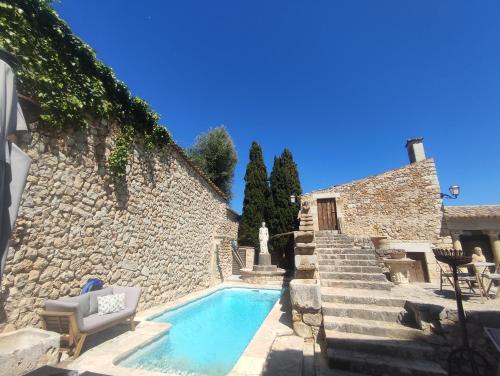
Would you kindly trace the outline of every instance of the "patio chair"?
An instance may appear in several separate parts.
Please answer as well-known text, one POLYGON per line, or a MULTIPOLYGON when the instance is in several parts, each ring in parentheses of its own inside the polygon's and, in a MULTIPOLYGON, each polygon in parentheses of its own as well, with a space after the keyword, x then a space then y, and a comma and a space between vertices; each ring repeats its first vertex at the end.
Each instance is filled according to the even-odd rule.
POLYGON ((489 295, 490 290, 493 285, 495 284, 497 287, 495 298, 498 298, 500 295, 500 265, 499 263, 496 267, 496 268, 494 273, 484 274, 484 278, 489 279, 490 281, 488 287, 485 294, 489 295))
POLYGON ((44 329, 56 332, 61 335, 61 351, 67 351, 75 357, 79 356, 86 338, 88 335, 93 334, 114 326, 125 321, 130 320, 131 330, 135 330, 134 316, 135 316, 141 292, 141 288, 130 287, 112 286, 101 290, 94 291, 73 297, 56 300, 47 300, 45 304, 45 310, 41 314, 43 321, 44 329), (125 293, 125 308, 117 312, 102 315, 98 315, 97 296, 125 293))
MULTIPOLYGON (((439 261, 436 261, 438 266, 440 270, 440 291, 443 292, 443 286, 448 282, 450 286, 454 288, 453 279, 453 274, 450 268, 447 264, 440 263, 439 261)), ((462 282, 468 287, 471 292, 475 294, 475 291, 472 284, 476 282, 476 277, 470 274, 469 272, 461 271, 459 267, 458 278, 459 283, 462 282)))

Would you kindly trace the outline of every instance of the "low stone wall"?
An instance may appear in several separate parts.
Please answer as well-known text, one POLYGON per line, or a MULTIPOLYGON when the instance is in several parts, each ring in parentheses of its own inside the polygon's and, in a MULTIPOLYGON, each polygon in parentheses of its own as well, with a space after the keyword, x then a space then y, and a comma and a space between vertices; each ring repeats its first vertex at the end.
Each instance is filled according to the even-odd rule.
MULTIPOLYGON (((443 307, 435 304, 425 304, 407 301, 405 307, 413 316, 417 324, 418 328, 423 330, 427 335, 423 338, 436 349, 436 359, 446 370, 448 366, 447 360, 451 351, 462 345, 462 339, 457 310, 443 307)), ((485 357, 485 358, 495 370, 500 357, 498 353, 484 331, 484 327, 500 328, 500 312, 491 310, 486 310, 478 311, 471 310, 466 311, 467 321, 467 331, 471 347, 485 357)))
POLYGON ((121 182, 115 181, 109 174, 107 163, 116 135, 116 128, 105 123, 97 123, 84 130, 70 130, 63 132, 34 132, 32 144, 25 149, 33 161, 12 239, 0 295, 0 331, 7 322, 19 327, 39 324, 38 311, 43 307, 45 299, 78 295, 83 284, 90 278, 101 278, 106 285, 113 284, 142 287, 139 310, 178 298, 183 295, 219 282, 231 274, 232 262, 230 240, 237 237, 238 215, 227 209, 227 201, 220 191, 195 168, 176 145, 148 151, 138 142, 134 147, 126 179, 121 182))

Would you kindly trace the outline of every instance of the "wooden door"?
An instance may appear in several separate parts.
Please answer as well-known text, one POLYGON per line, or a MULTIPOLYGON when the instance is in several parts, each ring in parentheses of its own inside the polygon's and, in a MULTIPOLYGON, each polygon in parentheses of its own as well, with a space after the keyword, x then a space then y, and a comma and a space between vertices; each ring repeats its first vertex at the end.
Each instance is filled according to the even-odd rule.
POLYGON ((411 259, 417 261, 412 267, 409 272, 410 276, 409 277, 410 282, 430 282, 426 261, 425 254, 424 252, 407 252, 407 257, 411 259))
POLYGON ((336 211, 336 203, 334 198, 330 198, 326 199, 318 199, 317 204, 318 218, 319 230, 338 230, 338 227, 336 211))

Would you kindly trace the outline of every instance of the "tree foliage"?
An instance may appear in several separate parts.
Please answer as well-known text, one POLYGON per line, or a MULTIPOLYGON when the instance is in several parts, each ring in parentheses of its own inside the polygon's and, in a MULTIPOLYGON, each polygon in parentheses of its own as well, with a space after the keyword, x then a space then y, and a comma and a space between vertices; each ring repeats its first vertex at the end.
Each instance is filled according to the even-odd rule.
POLYGON ((205 173, 215 185, 225 193, 229 199, 232 195, 232 186, 236 164, 238 159, 234 144, 229 134, 224 126, 213 128, 197 137, 193 146, 186 151, 188 155, 205 173))
MULTIPOLYGON (((158 124, 159 115, 152 111, 148 103, 136 96, 132 96, 126 85, 115 77, 114 71, 96 58, 95 52, 71 31, 68 25, 55 13, 49 0, 11 0, 0 2, 0 46, 18 57, 21 65, 17 72, 18 88, 21 93, 34 99, 40 104, 42 112, 38 126, 61 128, 68 126, 86 127, 90 118, 115 121, 124 128, 121 133, 128 133, 130 126, 135 130, 135 134, 144 136, 147 144, 162 145, 172 142, 170 135, 165 127, 158 124)), ((121 165, 114 166, 124 171, 129 155, 123 155, 123 146, 115 162, 120 161, 121 165)))
POLYGON ((257 143, 253 142, 250 149, 249 162, 246 169, 245 178, 245 186, 243 208, 239 229, 238 239, 240 244, 257 247, 258 243, 258 233, 261 222, 267 221, 270 215, 271 198, 268 179, 267 170, 263 158, 261 146, 257 143))
POLYGON ((297 166, 294 161, 292 154, 288 149, 284 149, 280 157, 275 157, 272 171, 270 177, 270 187, 273 205, 270 223, 270 230, 273 235, 285 233, 296 230, 298 222, 297 217, 300 208, 298 202, 293 205, 290 201, 290 195, 300 196, 302 192, 297 166))

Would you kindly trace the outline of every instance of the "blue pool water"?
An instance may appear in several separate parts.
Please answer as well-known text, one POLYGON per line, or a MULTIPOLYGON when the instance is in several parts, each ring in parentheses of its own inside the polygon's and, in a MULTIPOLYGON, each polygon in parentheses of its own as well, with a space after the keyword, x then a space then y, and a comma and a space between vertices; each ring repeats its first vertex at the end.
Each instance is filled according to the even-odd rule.
POLYGON ((172 326, 168 332, 157 340, 134 353, 120 362, 121 366, 185 375, 225 375, 231 370, 281 294, 279 290, 236 288, 226 288, 218 291, 208 296, 175 309, 166 312, 152 319, 152 321, 172 323, 172 326))

